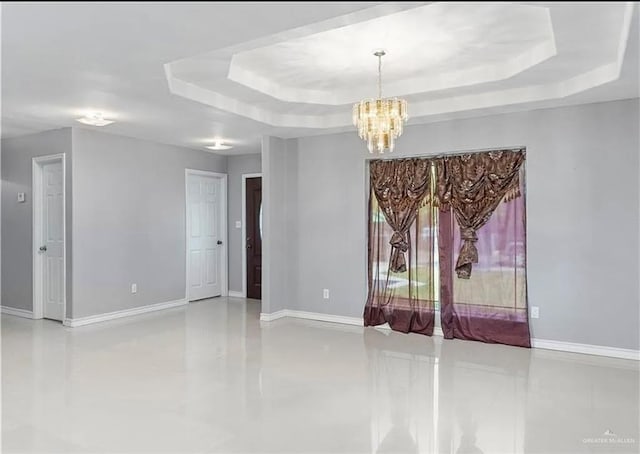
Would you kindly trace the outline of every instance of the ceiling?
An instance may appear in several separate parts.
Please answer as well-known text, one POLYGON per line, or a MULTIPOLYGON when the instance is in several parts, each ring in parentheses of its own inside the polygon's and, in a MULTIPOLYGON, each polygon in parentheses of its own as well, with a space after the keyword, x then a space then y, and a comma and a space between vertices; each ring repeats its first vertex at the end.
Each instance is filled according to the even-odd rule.
POLYGON ((284 101, 328 105, 350 104, 375 94, 377 59, 371 54, 375 48, 383 48, 387 54, 384 58, 385 96, 404 96, 506 79, 557 54, 549 11, 546 7, 506 4, 474 4, 463 7, 450 3, 432 3, 365 20, 340 27, 234 53, 229 69, 229 79, 284 101))
POLYGON ((60 127, 86 127, 73 120, 95 109, 116 122, 99 130, 202 150, 219 136, 235 146, 223 154, 259 153, 262 134, 290 137, 351 130, 351 103, 376 94, 377 61, 371 52, 382 47, 389 53, 383 60, 383 95, 408 98, 411 124, 540 108, 638 97, 638 12, 632 3, 542 3, 354 2, 184 3, 3 3, 2 8, 2 137, 8 137, 60 127))

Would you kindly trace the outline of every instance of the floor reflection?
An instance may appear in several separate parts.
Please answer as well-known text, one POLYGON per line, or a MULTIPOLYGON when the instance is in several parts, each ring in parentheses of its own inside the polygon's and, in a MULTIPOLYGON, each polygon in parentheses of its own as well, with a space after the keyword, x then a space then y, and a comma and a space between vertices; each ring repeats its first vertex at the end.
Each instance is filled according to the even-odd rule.
MULTIPOLYGON (((404 452, 482 453, 481 442, 487 445, 488 452, 522 452, 524 443, 522 422, 524 418, 528 373, 528 354, 524 360, 503 362, 510 367, 506 367, 480 353, 484 347, 476 348, 472 345, 466 349, 460 349, 456 343, 436 338, 426 339, 416 335, 409 335, 411 348, 407 348, 408 340, 398 333, 367 330, 364 336, 370 360, 371 399, 373 403, 371 424, 373 452, 390 452, 390 446, 404 452)), ((510 349, 496 345, 500 357, 508 356, 510 349)))
POLYGON ((637 362, 403 334, 384 330, 284 318, 270 323, 259 321, 260 304, 256 301, 219 298, 172 310, 73 329, 51 322, 2 316, 2 452, 144 452, 369 453, 510 453, 638 452, 639 366, 637 362))

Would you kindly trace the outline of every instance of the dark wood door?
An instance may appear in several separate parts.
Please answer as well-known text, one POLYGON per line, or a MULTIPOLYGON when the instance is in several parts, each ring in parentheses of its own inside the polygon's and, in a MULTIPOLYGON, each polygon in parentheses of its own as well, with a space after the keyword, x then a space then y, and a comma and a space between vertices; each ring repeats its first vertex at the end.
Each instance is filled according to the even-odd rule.
POLYGON ((246 179, 246 230, 247 234, 246 243, 246 254, 247 298, 261 299, 261 268, 262 234, 262 181, 260 177, 246 179))

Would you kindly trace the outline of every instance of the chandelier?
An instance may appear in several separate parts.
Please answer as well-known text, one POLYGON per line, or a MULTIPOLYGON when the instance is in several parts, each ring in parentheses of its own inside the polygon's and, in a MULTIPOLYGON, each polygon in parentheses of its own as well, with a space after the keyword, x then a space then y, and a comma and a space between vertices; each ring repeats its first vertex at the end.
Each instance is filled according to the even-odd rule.
POLYGON ((369 152, 373 153, 375 148, 379 154, 383 154, 385 150, 393 151, 396 139, 403 133, 403 124, 408 118, 406 100, 395 98, 382 99, 381 59, 386 53, 382 50, 377 50, 374 54, 378 59, 378 99, 364 99, 353 106, 353 122, 358 130, 359 137, 367 142, 369 152))

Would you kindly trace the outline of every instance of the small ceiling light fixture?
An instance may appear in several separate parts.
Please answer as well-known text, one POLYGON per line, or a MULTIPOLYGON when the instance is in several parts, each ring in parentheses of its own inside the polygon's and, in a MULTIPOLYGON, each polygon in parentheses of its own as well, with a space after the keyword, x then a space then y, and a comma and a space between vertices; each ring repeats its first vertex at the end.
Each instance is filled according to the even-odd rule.
POLYGON ((214 141, 214 145, 208 146, 205 147, 207 148, 215 151, 226 150, 230 149, 233 147, 231 145, 223 143, 222 139, 217 139, 214 141))
POLYGON ((104 118, 102 113, 98 112, 88 114, 81 118, 75 120, 79 122, 87 125, 96 126, 105 126, 114 123, 114 120, 109 120, 104 118))
POLYGON ((374 153, 374 148, 379 154, 383 154, 385 150, 393 151, 396 139, 402 134, 404 122, 408 120, 407 109, 407 101, 403 99, 393 98, 382 99, 381 59, 387 53, 383 50, 376 50, 373 55, 378 58, 378 99, 364 99, 353 106, 353 124, 357 127, 360 138, 366 141, 370 153, 374 153))

